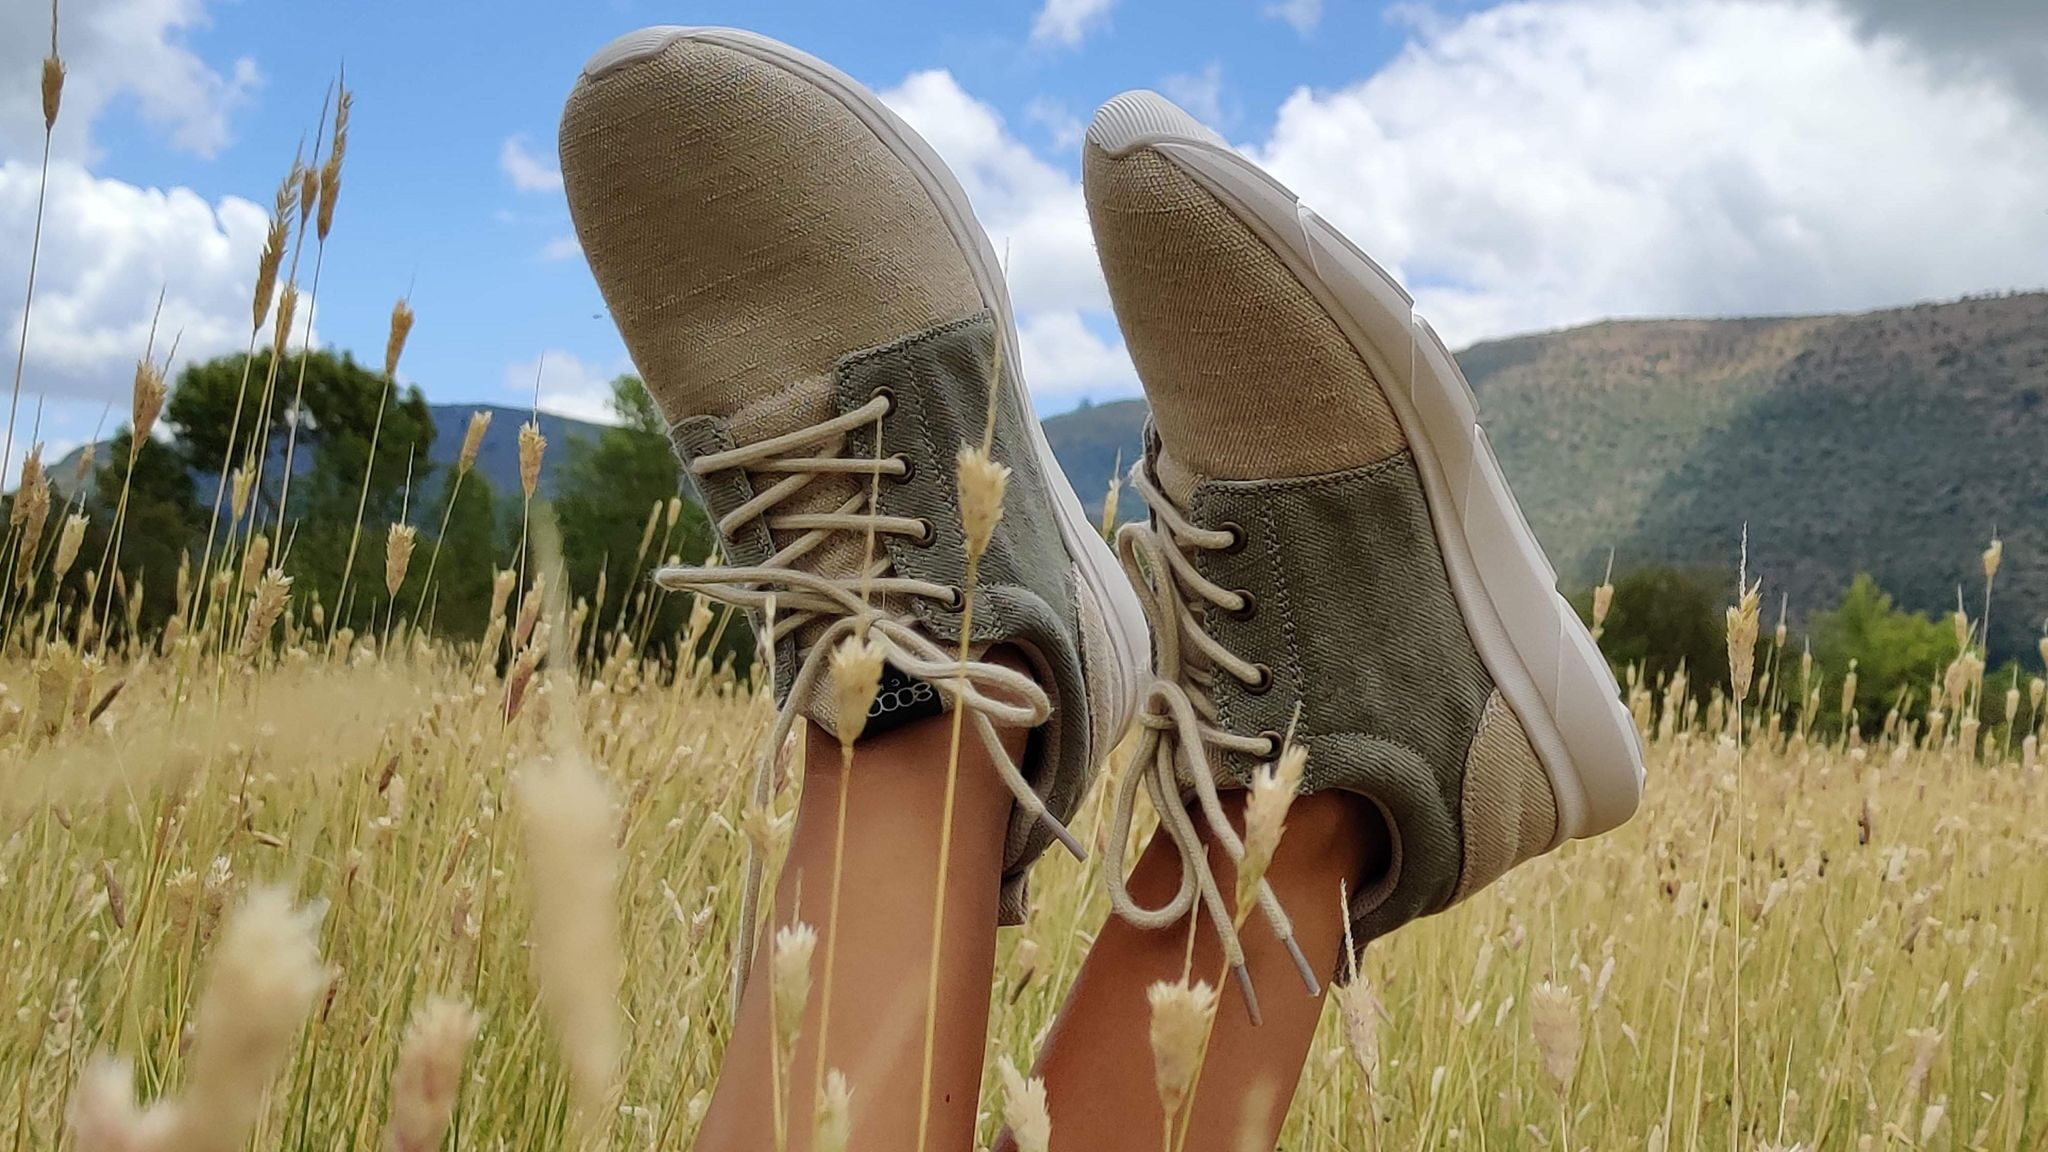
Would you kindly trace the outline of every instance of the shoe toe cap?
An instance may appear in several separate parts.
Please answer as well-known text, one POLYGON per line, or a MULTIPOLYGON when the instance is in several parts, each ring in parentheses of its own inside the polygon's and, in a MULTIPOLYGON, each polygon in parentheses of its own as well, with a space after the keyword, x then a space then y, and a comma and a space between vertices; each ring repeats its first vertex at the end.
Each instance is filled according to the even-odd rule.
POLYGON ((1086 142, 1113 156, 1122 156, 1137 148, 1172 140, 1196 142, 1227 148, 1227 142, 1218 134, 1163 96, 1148 90, 1133 90, 1114 97, 1097 111, 1086 133, 1086 142))

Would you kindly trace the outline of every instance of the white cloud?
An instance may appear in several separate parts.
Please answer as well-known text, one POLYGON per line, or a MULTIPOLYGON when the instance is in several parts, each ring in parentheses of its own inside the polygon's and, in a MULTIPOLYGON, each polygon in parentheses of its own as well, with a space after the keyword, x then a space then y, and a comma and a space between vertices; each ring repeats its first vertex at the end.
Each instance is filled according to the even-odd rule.
POLYGON ((1090 313, 1108 323, 1109 300, 1094 253, 1093 241, 1078 180, 1042 160, 1009 132, 993 109, 966 93, 947 71, 911 74, 901 85, 882 93, 883 99, 929 141, 960 180, 999 255, 1007 252, 1007 277, 1018 318, 1025 379, 1038 397, 1080 398, 1132 394, 1136 379, 1121 343, 1106 343, 1085 326, 1083 316, 1090 313))
MULTIPOLYGON (((211 201, 187 188, 148 188, 93 174, 95 121, 115 102, 130 105, 180 150, 209 157, 231 142, 230 115, 261 82, 255 63, 243 57, 218 73, 185 46, 185 37, 208 22, 202 0, 69 0, 62 6, 59 51, 68 68, 49 171, 33 312, 29 319, 17 441, 26 438, 38 400, 48 401, 45 440, 84 439, 77 425, 113 405, 104 433, 124 424, 135 362, 147 346, 160 292, 163 301, 154 350, 160 358, 175 342, 178 367, 247 345, 251 286, 266 210, 235 196, 211 201)), ((41 58, 50 50, 47 5, 0 5, 0 238, 0 319, 10 353, 22 330, 24 295, 37 212, 43 128, 39 82, 41 58)), ((12 362, 0 376, 0 389, 12 389, 12 362)))
POLYGON ((614 426, 619 420, 610 405, 612 380, 621 374, 632 370, 629 363, 621 362, 609 365, 585 360, 567 351, 551 348, 535 359, 508 364, 504 373, 504 389, 526 402, 534 396, 538 374, 538 408, 552 413, 614 426))
POLYGON ((1323 14, 1323 0, 1280 0, 1265 6, 1264 14, 1283 20, 1295 29, 1297 33, 1305 37, 1312 33, 1319 25, 1323 14))
POLYGON ((572 234, 565 234, 549 241, 542 249, 543 258, 552 261, 568 260, 583 255, 578 238, 572 234))
MULTIPOLYGON (((187 188, 153 189, 97 177, 69 160, 52 163, 23 388, 62 399, 113 401, 125 408, 134 362, 145 350, 159 292, 164 294, 156 346, 159 356, 176 340, 180 365, 244 347, 249 336, 252 279, 267 220, 265 208, 233 196, 211 203, 187 188)), ((26 237, 32 233, 39 173, 28 161, 0 161, 0 235, 26 237)), ((5 343, 11 349, 19 332, 29 246, 0 246, 0 315, 6 318, 5 343)), ((1 387, 11 386, 11 364, 1 387)))
POLYGON ((1085 136, 1086 124, 1076 117, 1062 101, 1044 96, 1038 96, 1029 101, 1025 109, 1025 118, 1045 129, 1055 148, 1062 152, 1071 152, 1079 147, 1085 136))
POLYGON ((1140 394, 1140 385, 1122 341, 1105 341, 1087 326, 1080 313, 1071 310, 1039 313, 1025 318, 1020 325, 1019 338, 1027 379, 1036 400, 1102 399, 1140 394))
POLYGON ((562 189, 562 176, 557 163, 531 149, 522 135, 513 135, 503 142, 500 153, 500 167, 516 190, 523 192, 550 192, 562 189))
POLYGON ((1226 120, 1222 104, 1223 87, 1221 64, 1212 61, 1199 72, 1169 75, 1161 82, 1162 92, 1199 120, 1213 127, 1222 126, 1226 120))
POLYGON ((901 85, 881 93, 883 100, 931 143, 962 183, 999 255, 1007 252, 1008 277, 1017 310, 1026 313, 1045 309, 1108 308, 1108 298, 1094 256, 1093 241, 1078 180, 1042 160, 1011 134, 993 109, 966 93, 948 71, 926 71, 908 76, 901 85))
MULTIPOLYGON (((58 50, 68 69, 54 145, 57 156, 90 162, 94 157, 89 131, 94 120, 113 102, 128 97, 144 119, 166 132, 171 145, 199 156, 215 156, 230 140, 229 116, 262 82, 254 60, 239 58, 222 74, 200 59, 185 43, 189 33, 208 24, 205 0, 68 0, 61 6, 58 50)), ((18 2, 0 5, 0 158, 40 151, 43 133, 40 88, 41 59, 49 52, 49 4, 18 2)))
POLYGON ((1295 91, 1258 155, 1313 206, 1406 281, 1450 342, 1622 315, 1755 313, 1866 308, 2044 282, 2048 238, 2048 124, 1997 77, 1941 72, 1899 40, 1864 37, 1838 8, 1724 0, 1678 5, 1652 0, 1524 0, 1425 30, 1379 74, 1341 91, 1295 91))
POLYGON ((1047 0, 1035 18, 1030 36, 1034 43, 1055 43, 1071 47, 1079 45, 1092 28, 1104 22, 1115 0, 1047 0))

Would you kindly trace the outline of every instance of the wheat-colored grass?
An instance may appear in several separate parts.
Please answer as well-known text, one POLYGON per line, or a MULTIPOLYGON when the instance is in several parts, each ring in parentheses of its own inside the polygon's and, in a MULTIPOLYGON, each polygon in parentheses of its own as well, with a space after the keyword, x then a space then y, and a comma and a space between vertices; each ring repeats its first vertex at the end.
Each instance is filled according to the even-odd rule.
MULTIPOLYGON (((240 400, 273 404, 278 358, 258 398, 246 377, 220 470, 232 495, 224 536, 181 567, 175 613, 159 633, 136 634, 139 582, 117 553, 79 576, 82 596, 58 588, 77 560, 87 520, 52 509, 33 450, 0 559, 0 1148, 687 1148, 706 1105, 729 1030, 727 973, 718 960, 755 929, 744 914, 750 845, 772 870, 787 846, 799 777, 757 799, 745 783, 773 709, 757 679, 701 657, 714 613, 694 604, 682 645, 651 639, 653 601, 640 596, 602 641, 515 555, 450 562, 493 564, 489 625, 481 645, 427 637, 402 619, 359 637, 332 601, 334 626, 284 569, 289 535, 248 531, 267 499, 240 400)), ((1855 668, 1827 670, 1788 652, 1782 624, 1752 685, 1760 592, 1746 584, 1728 618, 1736 682, 1712 686, 1630 679, 1653 784, 1644 811, 1621 831, 1528 864, 1448 913, 1375 943, 1329 1013, 1301 1081, 1282 1145, 1290 1149, 1971 1149, 2004 1152, 2048 1148, 2048 793, 2039 734, 1985 720, 2017 704, 2019 681, 1987 683, 1982 647, 2002 543, 1985 554, 1979 619, 1958 612, 1956 655, 1873 727, 1871 737, 1816 728, 1824 685, 1853 702, 1855 668)), ((1050 853, 1035 872, 1033 918, 1005 935, 982 1140, 1008 1115, 1034 1149, 1058 1120, 1021 1076, 1108 910, 1099 875, 1050 853)), ((298 305, 297 260, 334 222, 350 98, 337 105, 333 146, 281 183, 256 273, 248 348, 287 349, 298 305)), ((1134 1146, 1170 1144, 1216 1007, 1214 988, 1192 978, 1156 991, 1160 1100, 1132 1100, 1134 1146)), ((821 1148, 857 1137, 861 1087, 833 1070, 779 1068, 821 1148)), ((967 536, 978 552, 1001 518, 1005 475, 986 435, 957 460, 967 536)), ((773 975, 783 1031, 812 992, 809 930, 783 925, 773 975)), ((849 732, 873 690, 869 652, 850 640, 834 673, 849 732)), ((546 441, 531 421, 517 431, 525 505, 539 492, 546 441)), ((164 383, 147 347, 131 416, 141 426, 161 413, 164 383)), ((1284 789, 1269 788, 1250 847, 1260 859, 1282 833, 1284 789)), ((651 509, 640 552, 666 556, 681 504, 651 509)), ((387 400, 414 316, 394 306, 383 369, 387 400)), ((1107 835, 1103 781, 1070 823, 1085 842, 1107 835)), ((414 535, 386 532, 387 594, 406 578, 414 535)), ((65 79, 57 53, 44 66, 46 128, 65 79)), ((30 309, 24 308, 6 442, 14 422, 30 309)), ((458 477, 480 449, 484 419, 465 437, 458 477)), ((2024 692, 2037 716, 2044 696, 2033 669, 2024 692)))

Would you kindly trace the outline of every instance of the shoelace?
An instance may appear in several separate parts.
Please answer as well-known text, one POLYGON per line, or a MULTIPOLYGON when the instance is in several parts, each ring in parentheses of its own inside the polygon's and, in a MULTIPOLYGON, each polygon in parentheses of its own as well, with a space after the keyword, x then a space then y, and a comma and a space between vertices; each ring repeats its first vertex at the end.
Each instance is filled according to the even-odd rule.
MULTIPOLYGON (((1251 608, 1248 594, 1219 586, 1195 570, 1188 549, 1220 550, 1241 544, 1233 530, 1198 528, 1158 488, 1145 461, 1132 468, 1132 483, 1153 512, 1153 522, 1124 524, 1116 536, 1118 555, 1140 596, 1155 639, 1155 671, 1142 702, 1138 743, 1115 800, 1105 865, 1113 910, 1134 926, 1156 930, 1177 924, 1199 898, 1218 932, 1225 956, 1255 1023, 1260 1017, 1240 941, 1189 810, 1181 803, 1181 762, 1211 835, 1235 861, 1242 861, 1246 850, 1222 807, 1210 761, 1210 749, 1272 759, 1280 754, 1284 737, 1271 731, 1250 738, 1221 728, 1211 692, 1222 675, 1253 687, 1270 683, 1271 668, 1244 660, 1203 631, 1201 611, 1244 612, 1251 608), (1174 898, 1154 909, 1139 904, 1128 891, 1122 857, 1131 833, 1139 789, 1143 789, 1181 855, 1182 879, 1174 898)), ((1295 941, 1291 921, 1263 879, 1257 889, 1258 908, 1291 955, 1312 996, 1320 992, 1316 976, 1295 941)))
MULTIPOLYGON (((831 578, 795 567, 837 531, 928 540, 933 528, 926 520, 882 515, 870 506, 867 485, 832 512, 776 512, 778 507, 820 476, 902 477, 910 468, 904 456, 842 457, 847 433, 877 422, 893 408, 893 398, 883 391, 861 407, 809 427, 692 460, 690 472, 700 478, 735 469, 780 478, 720 518, 717 526, 724 539, 758 519, 772 532, 797 534, 773 555, 756 565, 667 566, 656 571, 654 580, 665 589, 689 591, 773 618, 764 641, 771 653, 781 639, 815 622, 831 620, 808 644, 758 760, 752 785, 752 803, 764 807, 769 803, 776 759, 815 687, 835 643, 863 628, 880 642, 887 663, 950 697, 955 707, 965 709, 987 753, 1021 809, 1045 825, 1078 859, 1086 856, 1080 841, 1056 818, 1003 747, 996 726, 1034 727, 1048 720, 1053 707, 1047 694, 1030 675, 989 661, 963 661, 927 637, 910 617, 893 616, 875 606, 872 599, 887 595, 925 598, 958 610, 964 593, 956 586, 897 576, 878 547, 865 572, 831 578)), ((733 973, 732 1006, 735 1011, 752 963, 752 938, 765 862, 750 841, 733 973)))

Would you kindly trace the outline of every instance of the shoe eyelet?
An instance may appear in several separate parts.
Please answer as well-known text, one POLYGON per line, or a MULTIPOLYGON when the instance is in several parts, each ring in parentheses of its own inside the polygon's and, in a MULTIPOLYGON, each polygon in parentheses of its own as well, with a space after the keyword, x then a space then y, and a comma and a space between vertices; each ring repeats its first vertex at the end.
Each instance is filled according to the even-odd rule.
POLYGON ((1243 603, 1236 609, 1218 609, 1221 615, 1233 620, 1244 621, 1252 619, 1258 611, 1258 603, 1253 593, 1246 589, 1237 589, 1236 593, 1243 603))
POLYGON ((927 547, 932 544, 935 538, 935 529, 932 521, 927 518, 918 518, 919 534, 909 539, 912 545, 920 548, 927 547))
POLYGON ((960 611, 965 605, 965 593, 958 585, 948 587, 949 598, 945 606, 950 611, 960 611))
POLYGON ((887 386, 879 386, 871 394, 870 400, 878 398, 886 400, 886 406, 882 415, 886 417, 895 413, 897 406, 896 398, 893 389, 887 386))
POLYGON ((1260 734, 1260 738, 1266 741, 1268 750, 1261 759, 1274 760, 1279 757, 1285 746, 1285 737, 1280 731, 1268 729, 1260 734))
POLYGON ((886 477, 890 482, 896 484, 908 483, 915 474, 915 465, 913 460, 904 453, 896 453, 890 459, 900 462, 903 466, 903 472, 886 477))
POLYGON ((1263 695, 1272 688, 1274 681, 1273 671, 1269 665, 1261 663, 1254 666, 1256 675, 1255 679, 1245 684, 1245 690, 1249 693, 1255 695, 1263 695))
POLYGON ((1218 530, 1229 532, 1231 538, 1230 542, 1216 550, 1225 555, 1233 555, 1242 551, 1247 542, 1247 536, 1243 527, 1235 522, 1226 522, 1218 526, 1218 530))

